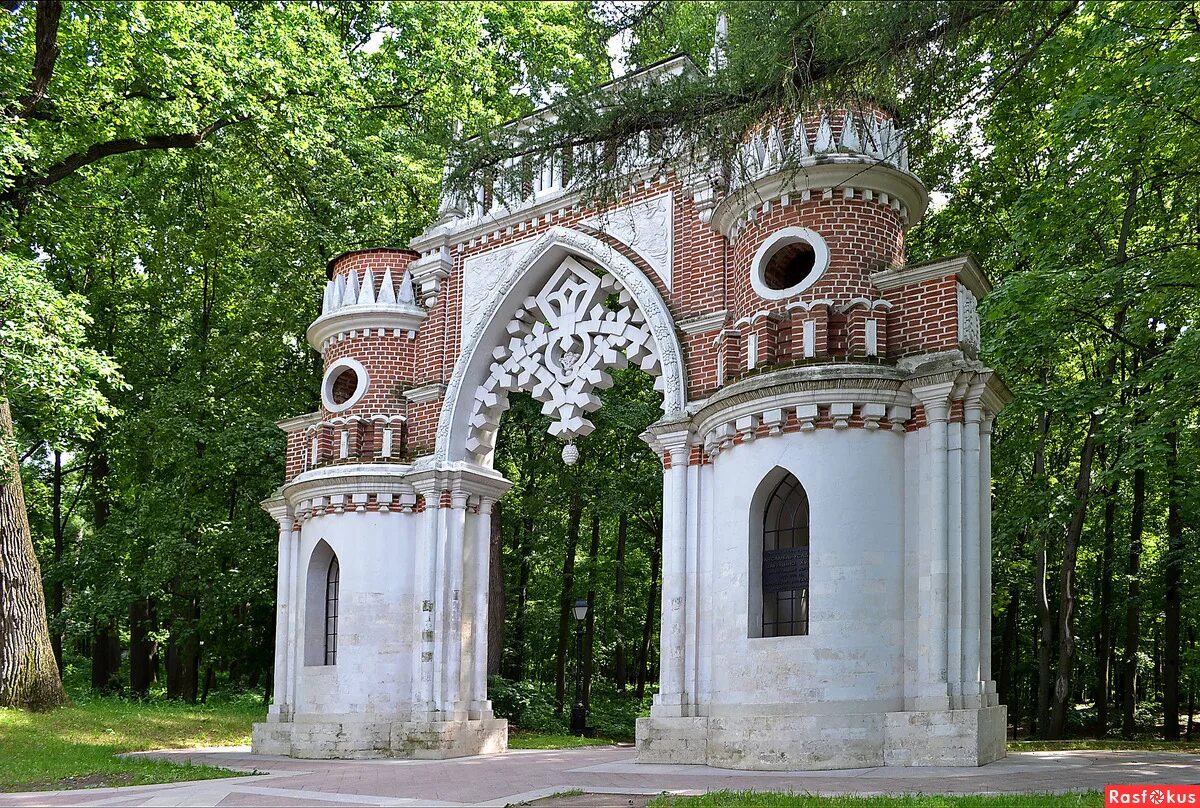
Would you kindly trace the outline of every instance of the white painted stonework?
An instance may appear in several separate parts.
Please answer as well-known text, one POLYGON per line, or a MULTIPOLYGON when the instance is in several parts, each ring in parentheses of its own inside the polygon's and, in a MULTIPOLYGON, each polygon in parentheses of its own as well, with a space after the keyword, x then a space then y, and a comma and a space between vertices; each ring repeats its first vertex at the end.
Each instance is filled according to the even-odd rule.
MULTIPOLYGON (((529 198, 443 199, 439 221, 414 241, 401 277, 331 273, 321 312, 307 334, 330 368, 353 367, 363 382, 352 401, 332 402, 332 375, 323 412, 288 421, 290 478, 264 506, 279 524, 275 690, 267 722, 254 726, 254 751, 303 757, 444 757, 503 752, 508 723, 495 717, 486 690, 490 521, 492 508, 511 484, 491 468, 497 432, 512 391, 532 393, 564 443, 587 433, 612 369, 634 364, 655 377, 664 415, 642 436, 664 461, 660 682, 650 715, 637 721, 638 760, 775 770, 889 766, 982 765, 1004 756, 1006 720, 991 673, 990 429, 1009 394, 978 357, 985 278, 967 256, 914 268, 888 266, 847 282, 832 271, 783 290, 755 295, 749 265, 733 267, 734 240, 773 205, 825 201, 904 225, 922 216, 928 193, 908 169, 904 136, 881 116, 821 116, 751 136, 722 192, 701 169, 671 180, 628 167, 635 202, 584 216, 555 156, 535 166, 529 198), (795 480, 807 497, 807 634, 766 637, 764 512, 777 485, 795 480), (947 341, 898 347, 892 291, 926 283, 936 299, 931 331, 947 341), (401 363, 386 359, 422 342, 427 321, 439 324, 434 346, 407 363, 422 366, 447 351, 446 367, 420 367, 388 398, 367 388, 401 363), (418 412, 434 444, 413 460, 396 449, 418 412), (833 355, 831 323, 861 317, 861 346, 833 355), (688 366, 703 377, 703 398, 689 400, 688 366), (689 257, 687 238, 703 229, 705 242, 689 257), (729 285, 719 294, 703 294, 717 276, 729 285), (792 299, 811 283, 819 298, 792 299)), ((865 244, 853 219, 834 225, 814 215, 785 232, 758 234, 761 239, 805 233, 832 266, 846 266, 845 246, 865 244)), ((673 59, 662 75, 681 75, 694 68, 673 59)))

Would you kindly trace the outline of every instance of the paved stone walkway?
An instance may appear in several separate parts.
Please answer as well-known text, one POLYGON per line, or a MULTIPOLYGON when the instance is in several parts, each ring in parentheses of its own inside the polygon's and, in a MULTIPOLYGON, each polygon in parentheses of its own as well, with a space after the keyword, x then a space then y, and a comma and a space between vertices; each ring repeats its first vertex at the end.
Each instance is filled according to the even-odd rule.
POLYGON ((326 806, 500 806, 529 801, 575 789, 598 794, 613 794, 613 805, 628 805, 628 796, 663 792, 696 793, 719 789, 788 791, 821 794, 1004 793, 1097 790, 1110 783, 1200 783, 1200 756, 1149 752, 1058 752, 1013 754, 1004 760, 981 768, 866 769, 794 773, 743 772, 696 766, 635 764, 631 747, 592 747, 572 750, 513 751, 503 755, 440 761, 308 761, 249 754, 245 748, 188 750, 145 754, 165 759, 261 772, 253 776, 153 786, 138 786, 77 791, 0 794, 0 806, 326 806))

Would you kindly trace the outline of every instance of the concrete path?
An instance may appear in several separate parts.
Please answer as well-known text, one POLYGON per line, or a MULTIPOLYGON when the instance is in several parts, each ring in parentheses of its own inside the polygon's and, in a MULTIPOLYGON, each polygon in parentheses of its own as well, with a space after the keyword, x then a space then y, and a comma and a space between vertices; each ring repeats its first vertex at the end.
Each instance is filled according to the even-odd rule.
POLYGON ((614 794, 612 805, 629 805, 629 798, 614 795, 656 794, 660 792, 697 793, 720 789, 789 791, 818 794, 1005 793, 1098 790, 1107 784, 1200 783, 1200 756, 1149 752, 1075 752, 1019 753, 983 768, 866 769, 794 773, 743 772, 696 766, 635 764, 631 747, 594 747, 551 751, 513 751, 503 755, 440 761, 308 761, 249 754, 245 748, 188 750, 145 754, 165 759, 260 772, 253 776, 163 785, 0 795, 0 806, 326 806, 500 806, 529 801, 576 789, 597 794, 614 794))

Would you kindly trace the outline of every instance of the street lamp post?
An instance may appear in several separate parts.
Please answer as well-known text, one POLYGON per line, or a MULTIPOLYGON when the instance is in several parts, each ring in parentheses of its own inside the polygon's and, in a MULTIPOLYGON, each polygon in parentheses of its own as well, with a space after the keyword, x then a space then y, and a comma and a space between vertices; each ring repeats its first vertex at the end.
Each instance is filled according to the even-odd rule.
POLYGON ((576 601, 573 610, 576 621, 576 675, 574 704, 571 711, 570 734, 578 736, 587 734, 587 711, 583 701, 583 627, 589 608, 588 600, 581 599, 576 601))

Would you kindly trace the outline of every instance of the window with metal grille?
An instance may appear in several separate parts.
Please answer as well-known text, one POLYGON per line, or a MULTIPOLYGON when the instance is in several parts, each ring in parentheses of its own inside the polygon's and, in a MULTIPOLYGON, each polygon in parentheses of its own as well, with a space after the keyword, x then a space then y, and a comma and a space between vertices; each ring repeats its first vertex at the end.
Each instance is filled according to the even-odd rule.
POLYGON ((336 665, 338 630, 338 607, 340 576, 339 564, 336 555, 330 562, 326 578, 324 665, 336 665))
POLYGON ((761 575, 762 609, 762 637, 798 636, 808 634, 809 612, 809 502, 804 488, 793 475, 787 474, 772 492, 764 511, 761 575))

